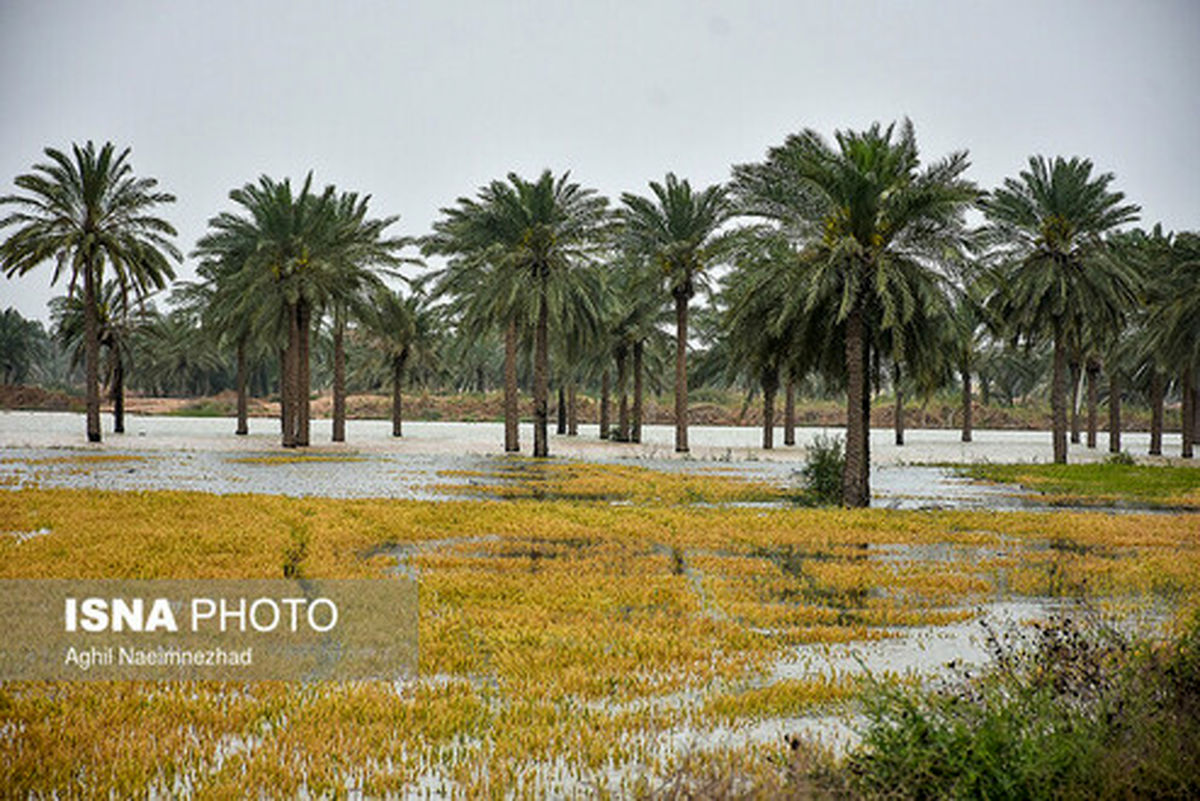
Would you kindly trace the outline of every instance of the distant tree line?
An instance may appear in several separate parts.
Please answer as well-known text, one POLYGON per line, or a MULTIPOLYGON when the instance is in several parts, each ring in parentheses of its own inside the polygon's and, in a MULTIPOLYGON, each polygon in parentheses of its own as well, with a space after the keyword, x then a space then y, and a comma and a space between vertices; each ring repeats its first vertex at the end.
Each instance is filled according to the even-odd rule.
POLYGON ((464 391, 504 390, 505 450, 518 452, 521 387, 532 394, 535 457, 550 455, 551 390, 557 391, 558 432, 576 435, 580 393, 598 395, 601 438, 640 442, 648 389, 673 395, 676 451, 688 452, 688 388, 733 385, 762 396, 763 447, 774 447, 775 408, 783 395, 785 444, 793 444, 797 394, 844 396, 847 421, 843 501, 849 507, 869 503, 869 417, 872 397, 884 386, 894 393, 896 442, 904 443, 904 399, 950 389, 961 393, 962 438, 971 440, 975 396, 1009 402, 1048 389, 1054 461, 1064 463, 1086 420, 1087 444, 1095 448, 1098 404, 1107 398, 1111 450, 1120 451, 1121 399, 1144 398, 1152 411, 1151 454, 1161 454, 1164 405, 1181 402, 1184 457, 1191 457, 1196 433, 1200 327, 1200 235, 1134 228, 1139 212, 1088 159, 1033 156, 1024 170, 989 192, 968 181, 966 151, 923 163, 910 121, 823 136, 809 129, 788 137, 756 163, 735 165, 727 184, 698 188, 672 174, 614 203, 564 173, 497 179, 442 209, 430 232, 417 238, 395 234, 396 216, 375 216, 366 195, 264 176, 230 192, 231 209, 216 214, 192 251, 198 279, 174 285, 175 229, 157 214, 175 198, 133 173, 127 150, 92 144, 45 152, 47 160, 14 180, 20 192, 2 198, 0 262, 9 277, 52 263, 52 282, 65 278, 68 293, 53 303, 54 337, 9 309, 0 322, 4 382, 45 381, 53 364, 60 382, 82 367, 89 441, 100 440, 100 386, 110 393, 118 432, 126 386, 158 394, 237 393, 237 434, 247 433, 247 396, 277 394, 283 446, 309 446, 313 387, 333 390, 333 440, 344 440, 347 391, 387 389, 393 396, 393 434, 401 436, 404 386, 464 391), (982 212, 982 225, 967 225, 972 209, 982 212))

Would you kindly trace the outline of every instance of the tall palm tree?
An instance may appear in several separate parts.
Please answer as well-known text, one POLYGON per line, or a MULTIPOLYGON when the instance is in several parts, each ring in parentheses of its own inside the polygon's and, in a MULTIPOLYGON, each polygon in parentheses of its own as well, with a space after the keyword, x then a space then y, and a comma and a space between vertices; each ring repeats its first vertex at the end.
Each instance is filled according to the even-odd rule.
POLYGON ((109 270, 123 292, 141 296, 163 287, 175 274, 170 260, 180 261, 181 255, 169 238, 177 234, 169 223, 153 214, 158 205, 175 201, 173 195, 156 190, 156 179, 136 177, 129 162, 130 148, 117 152, 111 141, 97 149, 90 140, 85 146, 73 145, 71 155, 50 147, 44 151, 49 161, 34 165, 33 172, 18 176, 14 182, 25 194, 2 196, 0 204, 14 208, 0 220, 0 229, 14 228, 0 247, 0 266, 8 276, 23 275, 47 260, 56 261, 52 284, 65 272, 70 276, 68 295, 73 296, 81 283, 84 315, 85 371, 88 442, 101 441, 99 386, 99 324, 96 298, 109 270))
POLYGON ((837 131, 833 146, 811 129, 787 138, 782 146, 769 149, 765 163, 734 167, 735 190, 747 212, 776 220, 784 230, 804 241, 810 300, 838 298, 833 321, 842 325, 847 399, 846 467, 843 476, 843 503, 848 506, 869 505, 869 404, 871 352, 876 329, 900 328, 917 313, 920 300, 911 287, 923 283, 921 275, 942 266, 949 254, 959 254, 964 244, 963 213, 979 196, 974 185, 962 177, 969 164, 963 151, 921 168, 913 125, 906 119, 900 127, 874 125, 864 132, 837 131))
POLYGON ((1088 159, 1033 156, 1018 178, 1009 178, 981 202, 988 222, 985 232, 1000 265, 1004 293, 996 297, 1003 316, 1011 320, 1017 331, 1027 338, 1049 337, 1053 345, 1051 400, 1054 462, 1066 463, 1068 449, 1066 408, 1069 348, 1073 338, 1081 337, 1087 327, 1118 331, 1126 311, 1133 305, 1138 284, 1136 272, 1111 256, 1103 236, 1138 217, 1139 206, 1124 203, 1124 194, 1110 189, 1113 173, 1094 175, 1092 162, 1088 159))
MULTIPOLYGON (((456 207, 442 210, 443 218, 435 223, 433 235, 426 240, 426 251, 448 255, 477 270, 492 270, 497 285, 508 290, 510 300, 515 287, 532 302, 515 302, 503 309, 511 314, 532 307, 534 319, 534 457, 549 456, 548 422, 549 336, 552 316, 559 323, 566 318, 566 309, 573 299, 589 304, 593 300, 570 291, 579 268, 593 260, 604 243, 608 220, 606 199, 570 180, 568 172, 556 178, 548 169, 535 181, 528 181, 511 172, 507 181, 494 181, 479 191, 477 200, 460 199, 456 207)), ((509 317, 509 338, 515 338, 518 315, 509 317)), ((585 308, 578 311, 596 320, 600 315, 597 308, 585 308)))
POLYGON ((675 368, 675 452, 688 452, 687 360, 688 306, 700 282, 705 281, 705 270, 723 249, 725 241, 720 235, 720 229, 735 213, 724 186, 715 185, 695 193, 687 180, 680 180, 672 173, 667 173, 664 183, 650 182, 652 198, 623 193, 621 214, 628 248, 645 256, 657 267, 675 306, 676 349, 675 368))
POLYGON ((242 216, 225 211, 209 220, 209 232, 197 243, 196 254, 202 258, 220 258, 229 253, 247 254, 240 268, 230 278, 244 304, 250 304, 250 324, 281 345, 281 415, 282 443, 286 448, 309 445, 309 398, 311 386, 310 340, 314 322, 338 286, 339 270, 352 230, 338 213, 339 198, 331 185, 319 194, 312 191, 312 176, 310 172, 298 192, 294 193, 289 180, 277 181, 265 176, 230 193, 230 198, 244 210, 242 216))

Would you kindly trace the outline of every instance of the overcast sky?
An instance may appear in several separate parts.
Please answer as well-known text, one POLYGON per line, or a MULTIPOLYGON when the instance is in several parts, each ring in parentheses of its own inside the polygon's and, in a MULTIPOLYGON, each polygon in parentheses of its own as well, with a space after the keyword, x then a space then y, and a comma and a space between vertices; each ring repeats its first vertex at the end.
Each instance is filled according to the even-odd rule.
MULTIPOLYGON (((1021 169, 1031 154, 1086 156, 1118 177, 1115 185, 1142 206, 1144 225, 1160 221, 1170 230, 1200 229, 1200 2, 1172 2, 704 2, 693 0, 495 2, 165 2, 0 0, 0 181, 8 194, 14 177, 42 159, 42 148, 95 139, 132 147, 132 165, 179 198, 161 213, 177 226, 181 250, 190 252, 210 216, 230 206, 227 192, 260 176, 301 178, 311 168, 318 183, 371 194, 374 214, 400 214, 399 233, 423 234, 443 206, 512 170, 531 178, 548 166, 615 198, 671 171, 698 184, 725 181, 731 164, 757 160, 788 134, 809 126, 825 133, 910 116, 927 159, 968 148, 973 179, 987 189, 1021 169)), ((45 321, 47 300, 66 286, 49 287, 50 268, 0 282, 0 304, 45 321)), ((194 275, 190 258, 177 270, 182 278, 194 275)))

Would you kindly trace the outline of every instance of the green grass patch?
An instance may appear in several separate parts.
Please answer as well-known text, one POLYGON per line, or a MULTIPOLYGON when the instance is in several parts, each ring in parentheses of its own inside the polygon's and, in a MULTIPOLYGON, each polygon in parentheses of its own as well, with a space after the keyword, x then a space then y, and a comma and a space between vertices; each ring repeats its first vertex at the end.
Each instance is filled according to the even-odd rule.
POLYGON ((1134 465, 1110 463, 1068 465, 1050 464, 980 464, 955 467, 960 474, 979 481, 1019 485, 1047 496, 1051 503, 1087 505, 1105 503, 1125 503, 1155 507, 1200 507, 1200 467, 1134 465))

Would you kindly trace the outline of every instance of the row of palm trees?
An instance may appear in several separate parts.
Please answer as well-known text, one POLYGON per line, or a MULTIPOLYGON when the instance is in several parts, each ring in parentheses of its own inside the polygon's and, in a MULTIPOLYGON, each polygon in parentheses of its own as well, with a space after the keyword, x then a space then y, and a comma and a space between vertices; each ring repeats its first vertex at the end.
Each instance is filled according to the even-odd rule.
MULTIPOLYGON (((533 181, 512 173, 441 210, 430 234, 416 240, 389 234, 396 217, 372 217, 367 196, 266 178, 230 192, 237 211, 217 214, 196 246, 198 280, 179 289, 176 297, 237 355, 238 433, 246 432, 246 375, 265 358, 278 359, 283 446, 310 444, 311 336, 318 321, 329 320, 333 352, 334 440, 344 439, 346 332, 378 352, 394 385, 394 434, 401 434, 400 391, 409 362, 424 359, 438 322, 453 326, 464 349, 504 340, 505 450, 518 451, 518 360, 532 350, 533 454, 549 456, 550 383, 559 387, 559 410, 573 410, 579 386, 601 385, 601 435, 638 442, 646 360, 674 346, 675 450, 688 452, 688 340, 701 334, 688 319, 695 294, 715 291, 720 316, 708 349, 728 373, 759 384, 764 402, 764 447, 772 447, 774 399, 782 387, 791 410, 797 384, 812 374, 845 391, 847 424, 843 503, 854 507, 869 503, 869 417, 872 392, 888 379, 897 395, 897 442, 902 442, 902 391, 929 392, 958 376, 963 389, 964 440, 970 438, 971 378, 985 352, 998 342, 1032 353, 1050 348, 1054 460, 1065 463, 1083 377, 1093 411, 1102 362, 1118 433, 1121 380, 1148 384, 1159 432, 1151 448, 1161 452, 1161 408, 1172 384, 1184 400, 1184 454, 1195 438, 1195 368, 1200 360, 1197 236, 1125 230, 1140 211, 1085 159, 1031 158, 1027 169, 989 193, 967 180, 965 151, 923 165, 910 121, 823 137, 811 129, 789 137, 759 162, 735 166, 729 184, 698 189, 670 173, 645 196, 625 193, 615 210, 598 192, 547 170, 533 181), (389 290, 383 278, 415 259, 402 255, 413 245, 444 264, 410 283, 407 295, 389 290), (618 407, 614 431, 608 402, 614 371, 618 407), (983 225, 966 224, 971 210, 982 212, 983 225)), ((174 199, 131 175, 127 152, 88 144, 69 155, 48 148, 49 161, 15 180, 25 193, 0 200, 14 209, 0 224, 15 227, 0 249, 7 274, 21 274, 50 259, 81 290, 87 368, 89 440, 99 440, 98 387, 101 309, 129 308, 173 278, 173 229, 151 211, 174 199), (111 275, 113 299, 100 303, 105 274, 111 275)), ((574 430, 574 416, 565 415, 559 430, 574 430)))

